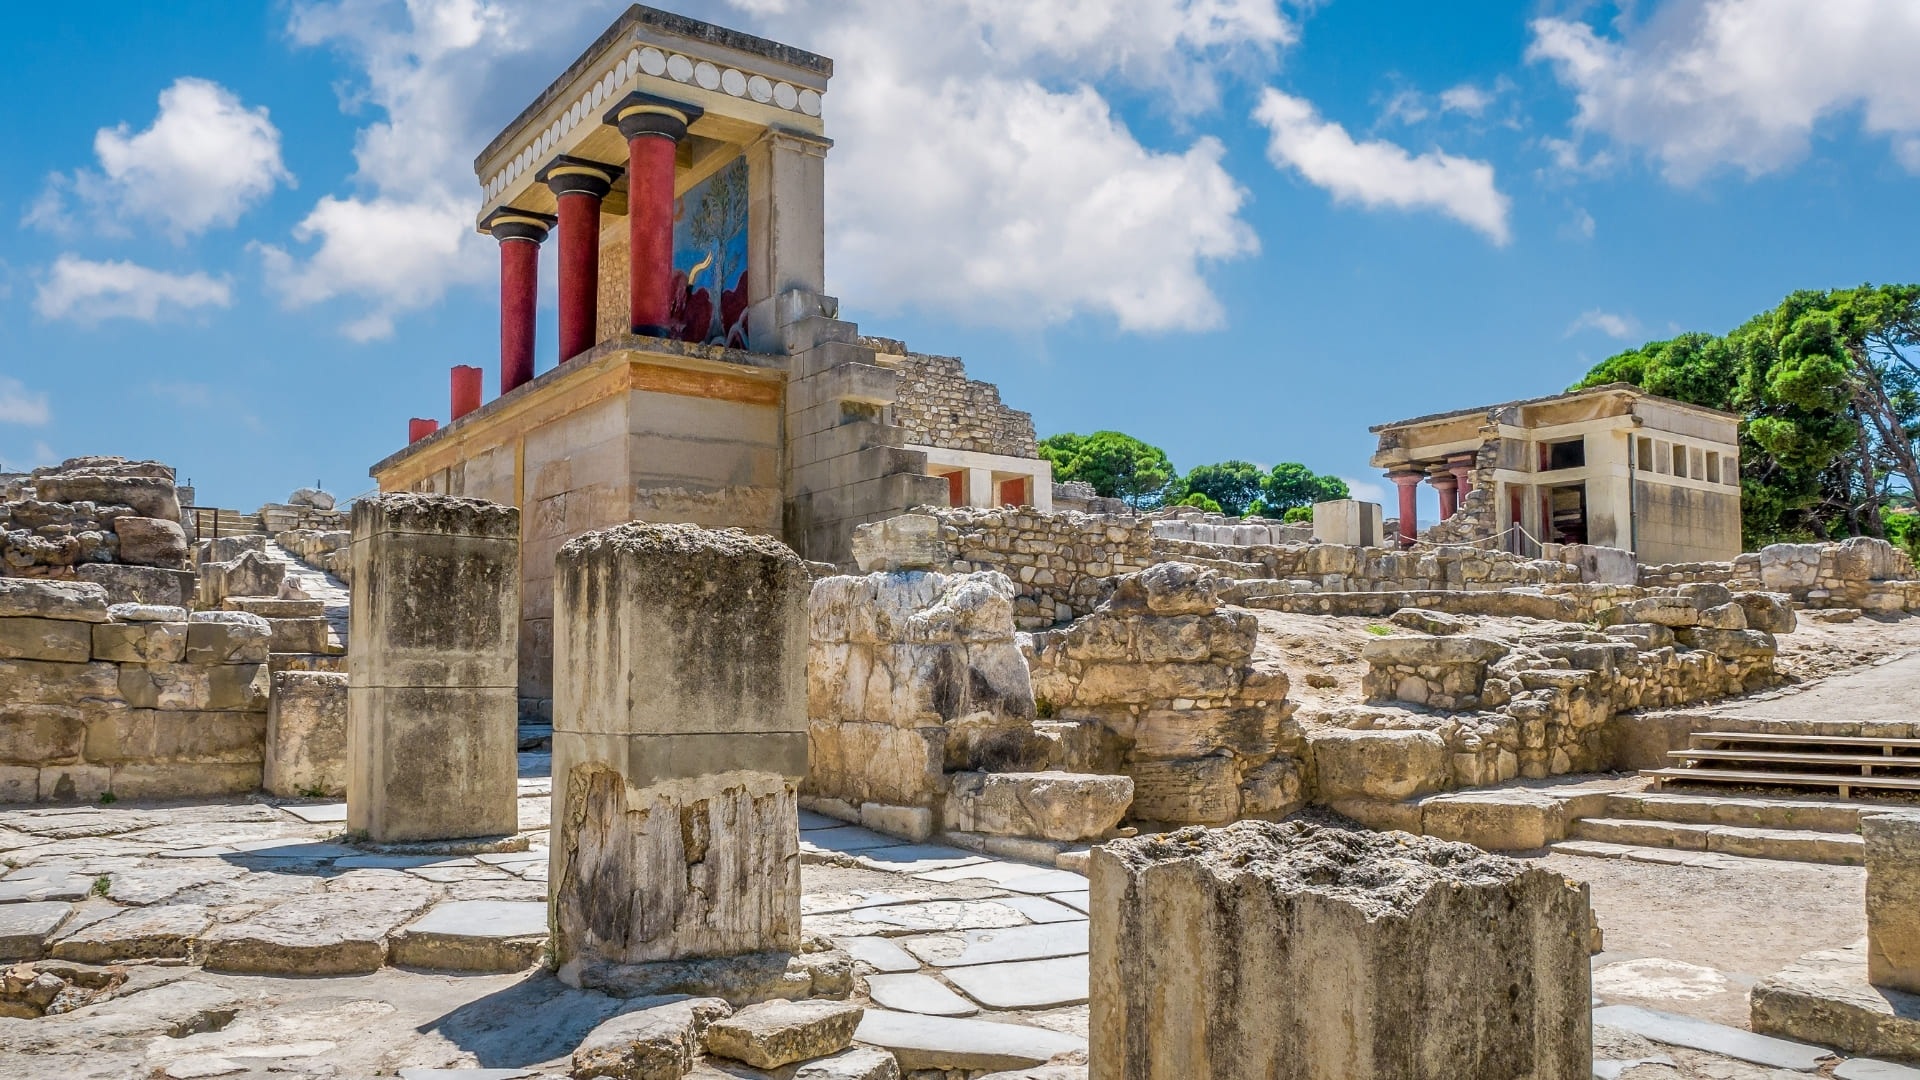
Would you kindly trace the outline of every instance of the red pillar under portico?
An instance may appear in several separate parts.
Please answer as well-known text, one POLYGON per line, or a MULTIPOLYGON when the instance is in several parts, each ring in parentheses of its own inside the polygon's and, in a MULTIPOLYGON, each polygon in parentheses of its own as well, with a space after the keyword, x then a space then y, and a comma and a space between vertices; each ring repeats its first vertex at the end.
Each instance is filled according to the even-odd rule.
POLYGON ((591 348, 596 341, 600 252, 601 204, 622 171, 620 167, 561 154, 537 173, 536 180, 547 185, 556 197, 559 239, 558 266, 558 357, 563 364, 591 348))
POLYGON ((1457 481, 1449 471, 1438 471, 1428 473, 1428 480, 1438 493, 1440 508, 1440 520, 1444 521, 1453 517, 1457 509, 1457 481))
POLYGON ((1462 502, 1473 489, 1472 480, 1472 472, 1477 456, 1470 453, 1450 455, 1447 460, 1447 468, 1455 478, 1457 490, 1457 499, 1462 502))
POLYGON ((604 122, 617 127, 629 145, 630 325, 634 333, 652 336, 674 336, 674 328, 670 325, 673 297, 673 213, 678 143, 687 136, 688 126, 704 114, 700 107, 635 92, 618 101, 604 116, 604 122))
POLYGON ((1426 475, 1423 471, 1393 471, 1385 475, 1399 487, 1399 516, 1398 529, 1401 546, 1411 548, 1418 536, 1417 519, 1417 487, 1426 475))
POLYGON ((533 379, 539 247, 548 235, 555 220, 550 216, 505 206, 488 215, 481 227, 499 241, 501 260, 501 347, 500 394, 505 394, 533 379))

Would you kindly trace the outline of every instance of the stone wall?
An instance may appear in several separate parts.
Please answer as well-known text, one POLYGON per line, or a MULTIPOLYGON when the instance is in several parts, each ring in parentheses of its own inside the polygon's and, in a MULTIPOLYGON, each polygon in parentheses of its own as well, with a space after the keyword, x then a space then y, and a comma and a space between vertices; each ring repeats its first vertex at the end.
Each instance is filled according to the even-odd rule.
POLYGON ((192 589, 188 547, 173 469, 161 463, 113 457, 80 457, 9 480, 0 491, 0 576, 92 581, 106 587, 111 601, 181 605, 192 589))
POLYGON ((811 593, 808 669, 808 776, 802 790, 811 800, 828 800, 826 810, 891 832, 923 838, 939 828, 949 772, 1034 770, 1048 766, 1051 749, 1034 731, 1035 705, 1027 667, 1014 638, 1012 583, 1001 573, 948 574, 911 570, 821 579, 811 593))
POLYGON ((1067 627, 1031 635, 1028 652, 1040 727, 1059 748, 1056 761, 1070 772, 1123 774, 1134 780, 1133 818, 1170 824, 1220 824, 1237 818, 1284 815, 1303 805, 1306 777, 1299 758, 1304 744, 1287 698, 1288 680, 1281 670, 1254 660, 1258 629, 1252 613, 1221 608, 1213 576, 1191 565, 1168 562, 1120 579, 1110 600, 1099 610, 1067 627))
POLYGON ((1783 594, 1808 608, 1852 608, 1881 613, 1920 611, 1920 576, 1908 554, 1884 541, 1867 537, 1854 537, 1837 543, 1775 544, 1739 556, 1730 562, 1665 564, 1640 567, 1639 581, 1642 586, 1672 586, 1695 582, 1721 583, 1737 590, 1761 590, 1783 594))
POLYGON ((343 529, 312 530, 297 529, 276 534, 274 538, 278 545, 307 565, 330 574, 344 583, 350 585, 352 576, 352 562, 350 554, 351 531, 343 529))
POLYGON ((1005 407, 994 384, 967 379, 964 363, 958 358, 911 353, 900 342, 871 337, 861 340, 900 373, 897 394, 892 406, 893 423, 903 429, 908 444, 1027 458, 1037 457, 1036 440, 1031 414, 1005 407))
POLYGON ((181 606, 110 605, 107 590, 94 583, 25 580, 0 578, 0 802, 96 800, 109 793, 120 798, 200 797, 248 792, 260 787, 267 721, 269 624, 259 616, 238 612, 188 612, 181 606))

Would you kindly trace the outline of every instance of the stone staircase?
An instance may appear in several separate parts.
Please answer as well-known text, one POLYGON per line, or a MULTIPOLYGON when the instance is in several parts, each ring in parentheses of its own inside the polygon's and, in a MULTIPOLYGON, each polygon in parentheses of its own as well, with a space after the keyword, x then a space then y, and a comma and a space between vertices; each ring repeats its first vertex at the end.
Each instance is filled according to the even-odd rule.
POLYGON ((249 535, 268 535, 259 514, 247 514, 224 508, 196 508, 183 511, 184 524, 191 538, 196 541, 217 537, 249 535))
MULTIPOLYGON (((267 540, 264 551, 268 558, 286 566, 286 579, 308 597, 322 604, 328 626, 327 653, 343 662, 348 640, 350 592, 346 585, 326 572, 315 568, 294 556, 272 540, 267 540)), ((334 670, 337 665, 322 665, 322 670, 334 670)))
POLYGON ((1552 846, 1557 853, 1617 858, 1648 849, 1855 866, 1862 862, 1863 848, 1858 828, 1860 813, 1885 809, 1885 805, 1826 799, 1740 796, 1649 791, 1628 791, 1606 794, 1568 825, 1568 839, 1552 846))

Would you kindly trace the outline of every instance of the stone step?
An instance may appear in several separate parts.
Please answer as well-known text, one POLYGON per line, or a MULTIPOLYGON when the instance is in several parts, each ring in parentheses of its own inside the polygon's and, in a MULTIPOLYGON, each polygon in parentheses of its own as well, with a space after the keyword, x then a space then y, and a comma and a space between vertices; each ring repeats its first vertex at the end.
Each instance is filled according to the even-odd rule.
POLYGON ((1569 831, 1570 839, 1640 847, 1716 853, 1757 858, 1858 866, 1863 860, 1863 843, 1859 835, 1792 829, 1775 829, 1641 819, 1592 818, 1573 821, 1569 831))
POLYGON ((1860 812, 1882 809, 1874 804, 1808 799, 1719 796, 1644 791, 1606 794, 1599 817, 1614 819, 1648 819, 1695 824, 1845 833, 1857 832, 1860 812))

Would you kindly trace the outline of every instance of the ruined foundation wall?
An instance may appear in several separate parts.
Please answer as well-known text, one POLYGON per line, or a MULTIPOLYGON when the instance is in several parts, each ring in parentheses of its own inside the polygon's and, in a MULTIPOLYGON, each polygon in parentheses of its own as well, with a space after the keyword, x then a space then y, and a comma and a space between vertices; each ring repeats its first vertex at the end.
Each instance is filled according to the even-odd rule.
POLYGON ((0 802, 96 800, 106 792, 122 798, 204 797, 248 792, 260 787, 267 725, 269 624, 263 617, 239 612, 188 613, 183 607, 109 606, 106 589, 93 583, 0 579, 0 802))
POLYGON ((995 384, 969 379, 961 358, 911 353, 901 343, 868 337, 862 340, 899 372, 898 392, 892 406, 893 422, 903 429, 909 444, 1025 458, 1037 457, 1035 433, 1031 414, 1006 407, 995 384))
POLYGON ((113 457, 78 457, 28 474, 11 476, 0 488, 0 575, 95 582, 107 588, 110 603, 186 604, 193 593, 194 581, 174 468, 161 463, 113 457))
POLYGON ((1761 590, 1784 594, 1808 608, 1852 608, 1883 613, 1920 610, 1920 576, 1907 553, 1875 538, 1855 537, 1837 543, 1768 545, 1757 552, 1744 553, 1730 562, 1647 565, 1640 568, 1639 584, 1650 587, 1709 581, 1742 590, 1761 590))

